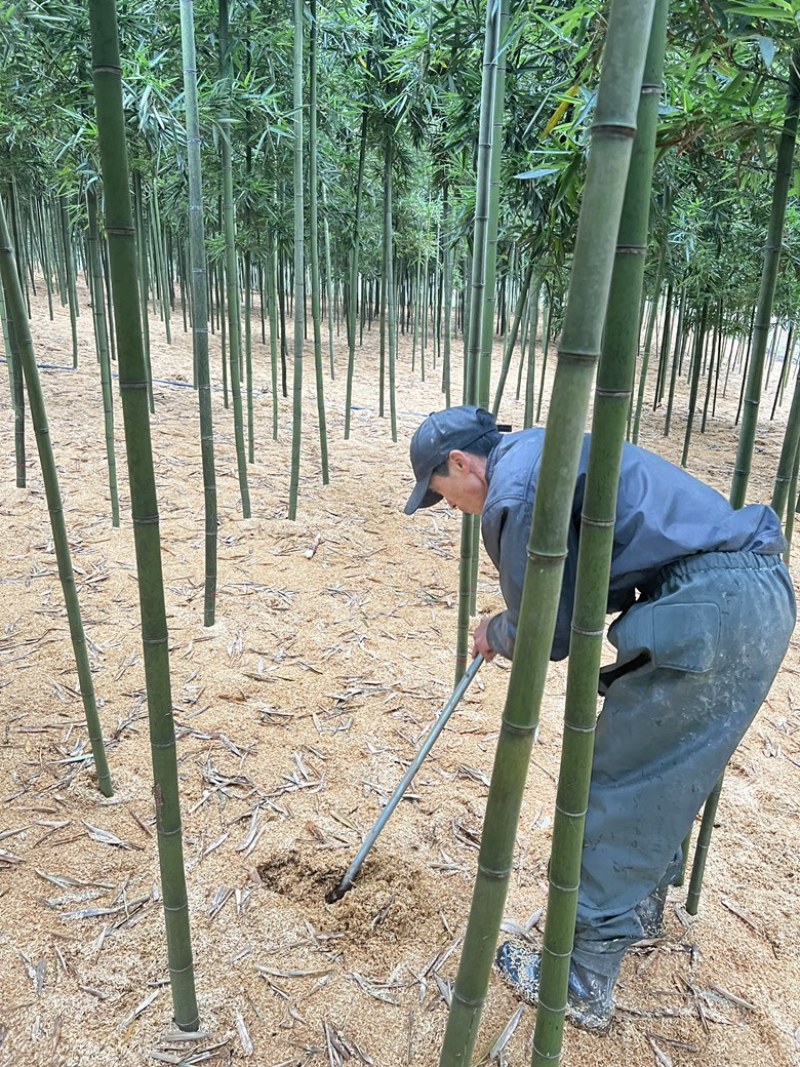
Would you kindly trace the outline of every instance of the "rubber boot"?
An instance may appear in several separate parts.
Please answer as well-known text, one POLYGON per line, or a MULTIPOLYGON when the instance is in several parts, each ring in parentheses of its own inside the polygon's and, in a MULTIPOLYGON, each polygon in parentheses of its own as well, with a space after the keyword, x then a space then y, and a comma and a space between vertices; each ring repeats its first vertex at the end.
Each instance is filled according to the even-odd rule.
MULTIPOLYGON (((614 1009, 613 992, 622 958, 629 942, 625 941, 625 947, 620 948, 614 943, 609 943, 609 949, 597 952, 604 958, 597 961, 600 968, 596 971, 586 964, 573 959, 570 964, 566 1016, 575 1026, 599 1033, 607 1031, 614 1009)), ((534 1006, 538 1004, 541 952, 528 949, 517 943, 509 941, 502 944, 497 952, 495 961, 501 976, 517 998, 534 1006)))

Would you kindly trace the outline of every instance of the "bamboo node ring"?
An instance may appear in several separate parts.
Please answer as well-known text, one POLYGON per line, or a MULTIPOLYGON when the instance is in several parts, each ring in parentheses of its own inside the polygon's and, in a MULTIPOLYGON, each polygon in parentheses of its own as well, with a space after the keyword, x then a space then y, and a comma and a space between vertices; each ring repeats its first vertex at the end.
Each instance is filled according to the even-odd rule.
POLYGON ((561 814, 569 818, 581 818, 585 816, 589 808, 586 807, 580 811, 571 812, 557 804, 555 806, 557 811, 561 814))
POLYGON ((513 868, 509 867, 503 870, 494 870, 479 863, 478 868, 482 874, 489 878, 500 881, 498 880, 508 879, 513 868))
POLYGON ((561 892, 567 894, 577 893, 580 887, 579 883, 572 887, 568 887, 562 886, 557 883, 551 878, 550 881, 550 885, 561 892))

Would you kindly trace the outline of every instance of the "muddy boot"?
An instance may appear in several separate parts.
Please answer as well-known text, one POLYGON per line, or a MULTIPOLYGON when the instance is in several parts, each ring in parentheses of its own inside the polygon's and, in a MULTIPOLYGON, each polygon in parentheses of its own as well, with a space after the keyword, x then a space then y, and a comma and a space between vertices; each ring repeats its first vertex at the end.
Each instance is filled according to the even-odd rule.
POLYGON ((635 908, 635 913, 641 924, 644 938, 653 939, 663 938, 666 934, 666 925, 664 919, 664 915, 667 893, 667 887, 656 888, 652 893, 637 904, 635 908))
MULTIPOLYGON (((613 993, 624 949, 608 953, 604 953, 600 970, 596 971, 574 959, 570 963, 566 1017, 578 1027, 600 1033, 608 1029, 614 1008, 613 993)), ((509 941, 501 945, 497 952, 495 961, 501 976, 517 998, 536 1007, 538 1002, 541 953, 528 949, 517 943, 509 941)))

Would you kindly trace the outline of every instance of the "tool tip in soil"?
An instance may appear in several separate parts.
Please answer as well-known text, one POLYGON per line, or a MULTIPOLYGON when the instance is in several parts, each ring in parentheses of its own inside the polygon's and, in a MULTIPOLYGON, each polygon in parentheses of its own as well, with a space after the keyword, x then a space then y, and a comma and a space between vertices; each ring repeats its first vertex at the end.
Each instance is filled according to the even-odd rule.
POLYGON ((331 904, 335 903, 342 899, 345 894, 352 886, 339 883, 325 895, 325 899, 326 903, 331 904))

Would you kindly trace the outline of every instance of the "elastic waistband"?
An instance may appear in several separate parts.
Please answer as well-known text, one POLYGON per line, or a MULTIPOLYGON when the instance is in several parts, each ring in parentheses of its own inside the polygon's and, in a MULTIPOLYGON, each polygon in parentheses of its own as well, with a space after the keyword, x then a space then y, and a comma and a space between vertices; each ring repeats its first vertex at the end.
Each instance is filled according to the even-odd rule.
POLYGON ((784 566, 782 555, 775 553, 768 554, 749 551, 718 551, 701 553, 685 557, 665 566, 658 571, 651 587, 654 594, 668 581, 685 579, 700 572, 719 570, 769 570, 784 566))

